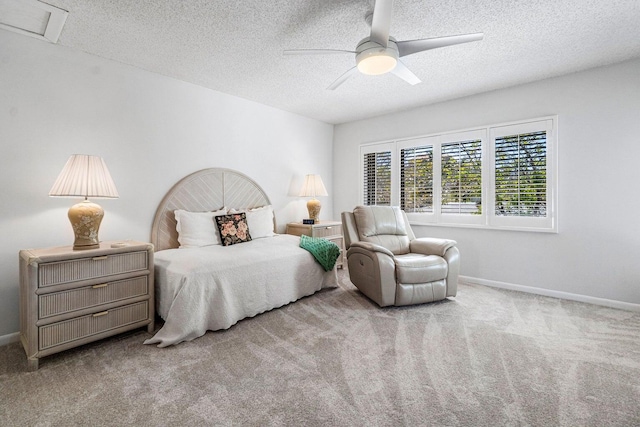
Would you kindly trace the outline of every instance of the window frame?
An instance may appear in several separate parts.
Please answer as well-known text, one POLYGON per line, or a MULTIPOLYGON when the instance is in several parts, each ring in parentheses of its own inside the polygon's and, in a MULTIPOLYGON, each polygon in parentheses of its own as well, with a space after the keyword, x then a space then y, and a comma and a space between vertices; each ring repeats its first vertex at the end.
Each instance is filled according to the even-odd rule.
POLYGON ((488 175, 487 208, 492 213, 489 217, 488 225, 495 228, 557 232, 557 134, 553 118, 508 123, 490 127, 490 143, 488 149, 489 168, 488 175), (546 217, 525 217, 499 216, 495 215, 495 140, 500 137, 518 134, 519 135, 536 132, 545 130, 546 134, 546 217))
POLYGON ((441 180, 442 161, 441 157, 442 149, 442 145, 459 142, 463 142, 471 140, 480 140, 481 148, 481 199, 482 213, 479 215, 468 215, 445 213, 442 212, 442 197, 441 192, 442 184, 439 182, 439 195, 438 205, 439 219, 438 223, 444 225, 482 225, 486 223, 486 193, 485 189, 486 177, 485 169, 486 159, 486 132, 479 129, 448 133, 440 136, 439 161, 438 170, 439 168, 439 181, 441 180))
POLYGON ((364 205, 364 155, 373 152, 391 151, 391 206, 400 206, 401 182, 401 150, 415 147, 432 146, 433 160, 433 211, 429 213, 406 212, 411 224, 453 227, 463 227, 505 230, 558 233, 558 223, 557 197, 558 189, 558 115, 524 120, 508 122, 460 130, 364 144, 359 146, 360 158, 360 203, 364 205), (495 216, 495 139, 503 136, 527 133, 546 130, 546 217, 529 217, 495 216), (442 144, 472 140, 481 140, 481 215, 442 213, 442 144))

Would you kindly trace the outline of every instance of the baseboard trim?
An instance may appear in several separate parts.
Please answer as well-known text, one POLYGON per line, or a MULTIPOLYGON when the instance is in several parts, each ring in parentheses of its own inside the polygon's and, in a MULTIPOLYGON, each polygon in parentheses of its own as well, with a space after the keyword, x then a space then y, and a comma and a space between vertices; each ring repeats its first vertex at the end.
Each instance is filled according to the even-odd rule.
POLYGON ((612 300, 584 295, 533 287, 508 283, 465 276, 459 276, 459 282, 472 285, 479 285, 498 288, 517 291, 551 297, 587 303, 602 306, 636 312, 640 312, 640 304, 630 303, 616 300, 612 300))
POLYGON ((0 346, 2 346, 10 344, 15 342, 19 342, 20 336, 19 332, 9 334, 0 336, 0 346))

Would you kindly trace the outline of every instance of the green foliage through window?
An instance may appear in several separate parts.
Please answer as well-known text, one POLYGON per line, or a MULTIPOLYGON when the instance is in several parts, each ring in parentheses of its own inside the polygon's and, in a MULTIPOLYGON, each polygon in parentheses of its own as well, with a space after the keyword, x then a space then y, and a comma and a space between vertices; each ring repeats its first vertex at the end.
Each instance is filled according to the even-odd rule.
POLYGON ((495 141, 495 216, 512 216, 545 217, 547 213, 546 207, 547 193, 546 195, 547 181, 546 173, 547 167, 547 148, 546 131, 499 137, 495 141))
POLYGON ((442 167, 441 180, 442 195, 441 200, 441 213, 446 214, 480 215, 482 211, 482 147, 481 140, 466 141, 442 144, 441 153, 442 153, 441 162, 442 167))
POLYGON ((401 208, 407 212, 433 212, 433 146, 421 146, 401 149, 400 154, 400 202, 401 208))

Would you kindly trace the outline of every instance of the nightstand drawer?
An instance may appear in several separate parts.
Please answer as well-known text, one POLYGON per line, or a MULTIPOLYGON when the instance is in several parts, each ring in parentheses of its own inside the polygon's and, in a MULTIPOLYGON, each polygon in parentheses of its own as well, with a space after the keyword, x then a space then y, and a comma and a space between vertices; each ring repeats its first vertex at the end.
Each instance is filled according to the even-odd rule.
POLYGON ((330 241, 331 241, 340 247, 342 251, 343 245, 343 237, 341 236, 332 236, 329 238, 326 239, 330 241))
POLYGON ((129 279, 101 284, 42 295, 38 297, 40 319, 92 307, 99 305, 135 297, 149 294, 148 285, 148 276, 145 275, 129 279))
POLYGON ((313 227, 313 237, 321 237, 319 238, 339 235, 343 234, 341 230, 340 225, 335 226, 317 226, 313 227))
POLYGON ((39 350, 43 350, 104 332, 131 324, 149 319, 149 309, 148 300, 137 303, 115 308, 107 311, 84 316, 39 327, 39 350))
POLYGON ((106 276, 148 269, 148 255, 146 251, 141 251, 137 252, 132 252, 86 258, 75 259, 48 263, 44 263, 39 266, 39 277, 38 286, 43 287, 96 278, 101 278, 106 276))

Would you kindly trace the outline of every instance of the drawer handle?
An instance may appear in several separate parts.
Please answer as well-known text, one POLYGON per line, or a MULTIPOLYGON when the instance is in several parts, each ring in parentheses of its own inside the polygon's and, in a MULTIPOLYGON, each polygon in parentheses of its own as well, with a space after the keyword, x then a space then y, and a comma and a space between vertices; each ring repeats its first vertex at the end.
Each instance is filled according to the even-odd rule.
POLYGON ((93 257, 92 260, 95 261, 103 260, 108 259, 108 256, 104 255, 106 256, 101 256, 93 257))
POLYGON ((330 226, 325 227, 326 230, 329 230, 333 228, 330 226))
POLYGON ((108 286, 108 283, 103 283, 105 284, 100 284, 92 286, 93 289, 103 288, 108 286))
POLYGON ((93 314, 92 316, 94 317, 98 317, 106 315, 110 312, 108 311, 109 310, 93 314))

